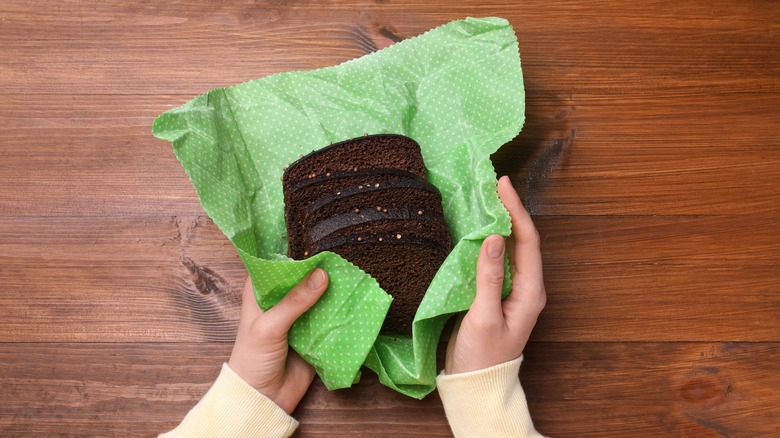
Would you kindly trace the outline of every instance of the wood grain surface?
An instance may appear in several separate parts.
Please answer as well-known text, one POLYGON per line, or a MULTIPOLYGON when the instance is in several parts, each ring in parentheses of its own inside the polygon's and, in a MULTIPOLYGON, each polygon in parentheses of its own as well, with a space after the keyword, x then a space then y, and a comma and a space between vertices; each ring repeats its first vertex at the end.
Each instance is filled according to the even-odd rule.
MULTIPOLYGON (((492 156, 498 173, 511 176, 541 232, 548 303, 526 350, 521 376, 535 423, 542 433, 558 437, 780 437, 780 5, 773 1, 470 1, 180 2, 30 1, 0 1, 0 436, 151 436, 174 427, 210 386, 229 354, 235 334, 244 268, 231 244, 201 208, 194 190, 168 144, 150 136, 153 117, 210 89, 281 72, 330 66, 374 51, 466 15, 507 17, 518 34, 527 94, 526 122, 522 133, 492 156)), ((393 393, 368 372, 354 388, 330 393, 316 380, 294 415, 302 424, 296 436, 451 436, 437 395, 418 401, 393 393)))

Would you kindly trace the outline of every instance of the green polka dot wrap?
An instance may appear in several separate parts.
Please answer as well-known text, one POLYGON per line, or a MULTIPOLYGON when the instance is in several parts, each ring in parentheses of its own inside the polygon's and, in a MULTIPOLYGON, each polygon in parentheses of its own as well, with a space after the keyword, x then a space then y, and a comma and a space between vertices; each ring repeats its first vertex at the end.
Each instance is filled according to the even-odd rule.
POLYGON ((315 368, 328 389, 346 388, 358 381, 362 364, 375 371, 382 383, 408 396, 422 398, 435 388, 437 346, 445 321, 453 314, 468 309, 475 294, 475 265, 482 240, 490 234, 510 234, 510 218, 497 196, 495 171, 489 156, 519 133, 524 120, 524 93, 517 39, 509 23, 502 18, 467 19, 453 22, 341 65, 310 71, 281 73, 227 88, 213 90, 159 116, 153 123, 154 136, 173 142, 174 151, 197 190, 202 206, 233 244, 251 276, 259 306, 268 310, 313 268, 322 266, 330 275, 330 286, 319 302, 293 325, 289 335, 290 346, 315 368), (299 262, 288 258, 281 177, 284 168, 303 154, 349 138, 378 133, 400 133, 415 139, 421 146, 430 182, 440 188, 446 218, 452 233, 454 248, 433 280, 415 317, 412 337, 378 334, 391 300, 374 279, 334 253, 327 252, 299 262))

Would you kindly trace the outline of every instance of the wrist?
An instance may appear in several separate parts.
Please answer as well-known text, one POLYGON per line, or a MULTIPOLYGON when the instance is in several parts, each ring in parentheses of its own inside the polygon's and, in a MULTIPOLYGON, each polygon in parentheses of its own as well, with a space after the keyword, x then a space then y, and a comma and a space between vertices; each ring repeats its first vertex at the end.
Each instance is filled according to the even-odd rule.
POLYGON ((486 362, 485 364, 475 363, 462 364, 458 365, 454 364, 449 367, 446 366, 441 374, 442 376, 465 375, 480 374, 478 373, 489 372, 504 367, 517 365, 518 369, 524 355, 522 355, 512 358, 508 358, 503 360, 486 362))
POLYGON ((278 405, 278 388, 274 388, 273 382, 269 382, 259 378, 252 370, 246 368, 242 365, 242 361, 231 359, 227 363, 228 367, 242 380, 258 392, 278 405))

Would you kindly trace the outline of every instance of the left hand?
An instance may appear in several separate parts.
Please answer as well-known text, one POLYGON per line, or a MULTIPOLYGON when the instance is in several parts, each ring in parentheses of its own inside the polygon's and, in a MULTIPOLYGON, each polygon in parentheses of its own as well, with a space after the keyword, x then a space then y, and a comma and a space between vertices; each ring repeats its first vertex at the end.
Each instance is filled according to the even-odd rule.
POLYGON ((327 288, 328 282, 328 275, 322 268, 317 268, 290 290, 282 300, 266 312, 262 311, 257 304, 250 279, 247 280, 243 291, 241 313, 237 336, 228 365, 237 375, 274 402, 289 414, 294 410, 307 391, 315 375, 315 369, 303 360, 295 351, 289 350, 287 334, 292 324, 316 302, 327 288))

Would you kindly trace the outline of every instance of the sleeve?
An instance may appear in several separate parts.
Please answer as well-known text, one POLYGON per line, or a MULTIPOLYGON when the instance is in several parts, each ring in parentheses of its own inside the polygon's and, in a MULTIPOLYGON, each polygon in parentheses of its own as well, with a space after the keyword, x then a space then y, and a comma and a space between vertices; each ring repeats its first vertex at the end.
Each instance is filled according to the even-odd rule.
POLYGON ((441 398, 448 421, 455 437, 508 437, 529 438, 543 437, 534 428, 527 405, 526 399, 518 377, 522 356, 514 360, 498 365, 477 371, 448 375, 442 372, 437 378, 437 388, 441 398))
POLYGON ((212 386, 200 401, 174 430, 160 435, 160 437, 223 436, 238 437, 290 437, 299 423, 268 398, 263 395, 243 380, 225 363, 220 374, 212 386))

